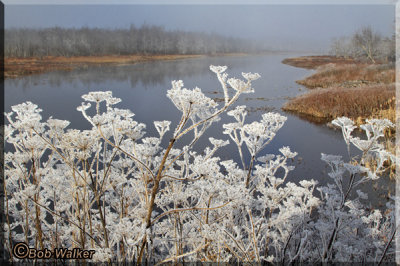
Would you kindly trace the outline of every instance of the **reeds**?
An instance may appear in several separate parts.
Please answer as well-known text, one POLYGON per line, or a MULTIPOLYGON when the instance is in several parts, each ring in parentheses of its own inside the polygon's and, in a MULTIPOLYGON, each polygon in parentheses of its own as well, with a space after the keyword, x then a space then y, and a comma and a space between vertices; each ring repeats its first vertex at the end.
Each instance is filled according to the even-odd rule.
POLYGON ((329 120, 342 116, 346 116, 361 122, 367 118, 387 118, 395 123, 395 88, 394 84, 384 84, 382 85, 366 85, 362 87, 351 88, 335 87, 315 89, 288 102, 282 109, 286 111, 291 111, 324 119, 329 120))

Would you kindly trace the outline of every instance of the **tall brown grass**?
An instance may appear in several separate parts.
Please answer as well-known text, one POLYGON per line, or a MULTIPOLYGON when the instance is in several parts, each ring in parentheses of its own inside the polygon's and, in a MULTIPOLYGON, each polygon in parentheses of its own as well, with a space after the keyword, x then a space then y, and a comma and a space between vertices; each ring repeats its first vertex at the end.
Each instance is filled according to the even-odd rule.
POLYGON ((364 64, 360 63, 354 64, 335 64, 331 63, 318 67, 316 73, 302 80, 297 81, 297 83, 312 89, 320 87, 321 88, 325 88, 333 86, 357 86, 367 84, 389 84, 395 82, 395 70, 393 64, 364 64))
POLYGON ((342 116, 346 116, 361 122, 366 118, 387 118, 395 123, 395 88, 394 84, 383 84, 379 85, 366 85, 362 87, 351 88, 337 87, 333 87, 322 89, 315 89, 288 102, 282 109, 286 111, 291 111, 299 113, 329 120, 342 116))

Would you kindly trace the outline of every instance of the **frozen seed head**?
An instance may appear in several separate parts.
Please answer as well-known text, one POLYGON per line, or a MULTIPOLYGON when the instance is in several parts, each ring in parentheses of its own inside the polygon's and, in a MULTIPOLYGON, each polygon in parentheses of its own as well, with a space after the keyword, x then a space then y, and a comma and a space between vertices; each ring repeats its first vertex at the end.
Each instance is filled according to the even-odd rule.
POLYGON ((251 85, 247 83, 242 80, 235 78, 229 78, 227 82, 235 91, 243 93, 251 93, 255 91, 251 88, 251 85))
POLYGON ((297 156, 297 152, 292 152, 288 146, 285 146, 279 149, 279 150, 285 157, 290 158, 295 158, 293 157, 297 156))
POLYGON ((253 81, 259 79, 261 76, 257 73, 243 73, 242 71, 242 75, 246 80, 251 81, 253 81))
POLYGON ((92 102, 100 102, 109 100, 112 96, 112 92, 110 91, 98 91, 94 92, 90 92, 87 94, 82 95, 82 98, 87 101, 92 102))
POLYGON ((218 74, 220 74, 226 71, 227 70, 227 66, 218 66, 210 65, 210 70, 215 73, 218 74))
POLYGON ((79 105, 77 108, 77 112, 78 111, 82 112, 90 108, 91 106, 91 104, 89 103, 82 103, 80 107, 79 105))
POLYGON ((225 146, 229 144, 229 140, 226 140, 226 141, 213 138, 214 137, 210 137, 209 140, 213 145, 217 147, 221 147, 225 146))

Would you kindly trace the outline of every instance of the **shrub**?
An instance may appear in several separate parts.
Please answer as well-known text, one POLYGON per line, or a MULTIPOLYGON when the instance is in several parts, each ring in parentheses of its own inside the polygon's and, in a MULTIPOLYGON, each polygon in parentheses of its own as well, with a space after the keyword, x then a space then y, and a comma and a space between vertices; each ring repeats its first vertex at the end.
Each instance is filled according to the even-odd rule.
POLYGON ((167 95, 183 115, 174 129, 166 149, 161 146, 162 139, 167 135, 171 125, 170 121, 155 121, 154 125, 159 133, 159 137, 146 137, 144 124, 133 121, 133 112, 113 107, 121 100, 112 96, 112 92, 92 92, 82 96, 85 101, 78 109, 93 127, 89 130, 66 129, 70 122, 51 118, 45 122, 41 121, 40 108, 29 102, 14 106, 6 116, 9 122, 5 129, 5 141, 13 146, 5 155, 6 246, 11 260, 19 261, 11 252, 15 242, 25 242, 36 249, 77 248, 95 250, 93 261, 124 262, 128 261, 147 262, 220 261, 233 262, 283 262, 370 261, 393 260, 394 215, 390 210, 384 215, 378 210, 365 210, 361 202, 368 196, 356 188, 363 182, 377 179, 384 169, 384 162, 394 158, 379 143, 385 128, 393 125, 388 120, 371 120, 361 127, 366 133, 366 140, 350 135, 355 127, 349 118, 340 118, 332 122, 341 127, 347 145, 353 144, 364 152, 361 160, 345 163, 340 156, 322 154, 322 159, 332 168, 329 177, 333 183, 316 189, 317 181, 304 179, 297 184, 284 181, 293 168, 287 162, 298 154, 285 147, 278 149, 281 154, 258 156, 264 147, 272 140, 287 118, 277 113, 264 113, 261 120, 247 125, 245 106, 239 106, 227 112, 234 122, 223 125, 224 131, 236 145, 241 159, 241 166, 231 160, 223 161, 213 154, 230 141, 210 138, 211 147, 206 148, 202 154, 192 150, 193 145, 222 113, 228 110, 242 93, 252 92, 251 82, 259 78, 259 74, 243 73, 244 80, 228 78, 225 67, 210 66, 211 71, 215 72, 224 92, 224 100, 221 106, 203 94, 199 88, 191 90, 184 88, 182 81, 174 81, 167 95), (377 166, 372 170, 363 165, 367 155, 377 158, 377 166), (186 134, 192 135, 192 141, 179 150, 175 145, 186 134), (245 164, 242 151, 245 147, 251 153, 250 165, 245 164), (95 106, 94 116, 88 113, 92 102, 95 106))

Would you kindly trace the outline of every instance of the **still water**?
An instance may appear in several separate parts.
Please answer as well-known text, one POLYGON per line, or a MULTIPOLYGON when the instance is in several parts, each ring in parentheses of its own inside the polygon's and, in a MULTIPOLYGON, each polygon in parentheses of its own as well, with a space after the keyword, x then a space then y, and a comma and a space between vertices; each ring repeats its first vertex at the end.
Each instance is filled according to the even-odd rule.
MULTIPOLYGON (((217 57, 209 57, 171 61, 150 62, 131 65, 107 67, 95 67, 70 71, 59 71, 13 79, 6 79, 5 84, 5 111, 9 112, 12 106, 29 100, 43 109, 42 115, 44 120, 50 117, 72 121, 68 128, 89 129, 90 125, 75 108, 83 101, 81 96, 91 91, 102 91, 111 90, 114 96, 123 99, 116 107, 129 109, 135 113, 136 121, 147 124, 148 137, 158 135, 151 121, 164 120, 172 121, 171 129, 175 128, 180 118, 180 113, 166 96, 167 90, 171 88, 171 80, 183 80, 186 88, 200 87, 207 96, 218 99, 224 96, 216 76, 209 69, 209 65, 227 65, 229 77, 241 77, 241 72, 258 72, 262 77, 252 83, 256 93, 242 95, 236 105, 247 105, 249 112, 247 122, 261 119, 261 113, 272 111, 285 115, 288 119, 275 138, 259 155, 268 154, 279 154, 279 147, 288 146, 299 154, 291 164, 297 167, 289 175, 288 180, 295 182, 305 179, 316 179, 321 185, 329 181, 327 166, 320 160, 321 153, 342 155, 346 161, 348 157, 346 146, 340 131, 329 128, 324 124, 315 124, 282 111, 281 107, 290 98, 305 92, 307 90, 294 82, 310 74, 311 71, 286 65, 281 63, 284 58, 298 56, 294 54, 268 54, 266 55, 217 57)), ((222 123, 233 122, 232 118, 224 114, 219 122, 214 124, 195 146, 195 150, 201 152, 207 146, 211 146, 207 139, 211 136, 221 139, 229 139, 227 135, 222 134, 222 123)), ((221 149, 217 155, 224 160, 233 159, 239 162, 236 145, 232 144, 221 149)), ((387 182, 380 182, 385 189, 372 189, 371 183, 363 188, 372 192, 378 190, 375 200, 385 201, 383 196, 387 193, 387 182)), ((186 138, 176 144, 183 147, 186 138)), ((356 150, 352 150, 352 155, 357 155, 356 150)))

